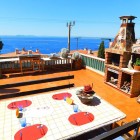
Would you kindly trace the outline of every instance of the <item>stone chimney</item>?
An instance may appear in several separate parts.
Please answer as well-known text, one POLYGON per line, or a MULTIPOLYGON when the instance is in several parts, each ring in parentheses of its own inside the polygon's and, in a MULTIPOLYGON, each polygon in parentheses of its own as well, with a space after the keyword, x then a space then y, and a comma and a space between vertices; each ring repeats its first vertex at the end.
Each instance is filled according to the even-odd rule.
POLYGON ((16 47, 15 52, 16 55, 19 54, 19 51, 16 47))
POLYGON ((32 54, 32 50, 28 50, 28 55, 31 55, 32 54))
POLYGON ((135 42, 135 33, 134 29, 135 23, 132 22, 132 20, 133 20, 137 17, 133 16, 121 16, 120 18, 122 21, 122 25, 121 23, 120 29, 113 42, 112 43, 111 45, 110 43, 110 49, 118 50, 123 51, 130 51, 131 53, 132 49, 132 46, 135 42))
POLYGON ((39 53, 40 52, 39 49, 36 49, 36 53, 39 53))

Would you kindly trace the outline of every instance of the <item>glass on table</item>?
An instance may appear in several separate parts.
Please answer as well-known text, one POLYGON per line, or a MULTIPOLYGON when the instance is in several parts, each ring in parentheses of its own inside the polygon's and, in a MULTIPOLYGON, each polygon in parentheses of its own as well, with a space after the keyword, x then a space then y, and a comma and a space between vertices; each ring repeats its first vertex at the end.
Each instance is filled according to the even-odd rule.
POLYGON ((64 100, 65 102, 67 97, 65 96, 64 96, 64 100))
POLYGON ((21 127, 25 127, 27 125, 25 116, 24 118, 20 118, 19 120, 21 125, 21 127))
POLYGON ((73 107, 74 112, 78 112, 78 105, 76 104, 74 104, 73 107))
POLYGON ((22 111, 23 110, 23 106, 18 106, 19 111, 22 111))
POLYGON ((64 99, 65 102, 67 97, 68 99, 69 97, 69 95, 67 91, 64 95, 63 99, 64 99))

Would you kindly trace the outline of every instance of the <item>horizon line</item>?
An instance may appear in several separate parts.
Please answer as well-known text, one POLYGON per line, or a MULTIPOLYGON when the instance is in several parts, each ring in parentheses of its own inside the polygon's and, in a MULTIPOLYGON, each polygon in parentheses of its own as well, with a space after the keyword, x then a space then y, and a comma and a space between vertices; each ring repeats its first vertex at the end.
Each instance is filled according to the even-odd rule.
MULTIPOLYGON (((0 35, 0 37, 61 37, 59 38, 63 37, 61 38, 65 37, 63 38, 68 38, 68 36, 57 36, 53 35, 55 36, 50 35, 52 36, 46 35, 0 35)), ((107 37, 103 36, 99 37, 101 36, 71 36, 71 38, 102 38, 100 39, 105 38, 113 38, 115 37, 111 37, 105 36, 107 37)))

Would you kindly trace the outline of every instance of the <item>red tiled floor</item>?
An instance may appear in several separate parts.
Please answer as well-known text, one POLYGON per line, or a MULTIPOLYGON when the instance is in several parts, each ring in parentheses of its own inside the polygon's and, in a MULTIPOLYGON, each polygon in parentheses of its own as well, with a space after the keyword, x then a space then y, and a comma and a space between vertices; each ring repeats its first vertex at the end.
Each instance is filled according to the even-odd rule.
MULTIPOLYGON (((15 77, 11 78, 1 79, 0 82, 1 85, 9 83, 16 82, 31 80, 39 79, 44 78, 56 77, 60 76, 65 75, 65 76, 70 74, 70 75, 74 74, 74 80, 65 80, 61 82, 60 81, 56 82, 46 83, 35 85, 26 86, 20 87, 16 87, 12 89, 14 89, 22 91, 25 91, 43 88, 46 87, 50 87, 65 84, 70 82, 74 82, 76 87, 82 86, 93 83, 93 90, 100 96, 110 103, 115 106, 127 115, 127 117, 123 120, 126 122, 128 122, 134 120, 138 118, 140 113, 140 103, 139 105, 136 101, 136 98, 130 98, 118 90, 104 83, 104 77, 92 71, 85 69, 81 69, 83 70, 70 71, 64 72, 60 72, 49 74, 49 73, 37 75, 30 75, 15 77)), ((9 92, 13 91, 12 90, 9 89, 9 92)), ((2 92, 2 90, 0 90, 1 94, 2 92)))

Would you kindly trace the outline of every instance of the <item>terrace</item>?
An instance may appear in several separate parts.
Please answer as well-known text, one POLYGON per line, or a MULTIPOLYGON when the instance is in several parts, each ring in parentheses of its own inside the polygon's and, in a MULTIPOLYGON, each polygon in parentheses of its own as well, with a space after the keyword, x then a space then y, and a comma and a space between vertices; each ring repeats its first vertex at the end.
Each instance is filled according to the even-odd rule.
MULTIPOLYGON (((59 81, 54 81, 50 83, 42 83, 35 85, 18 86, 18 87, 0 89, 1 96, 7 94, 9 94, 19 92, 23 92, 32 90, 43 89, 44 87, 48 88, 52 87, 59 86, 71 83, 74 83, 75 87, 82 87, 85 85, 93 83, 93 89, 97 94, 99 96, 117 108, 125 114, 126 114, 126 118, 120 121, 117 121, 116 125, 120 125, 122 121, 127 122, 133 121, 134 120, 138 118, 140 113, 139 104, 136 100, 136 97, 132 98, 130 98, 125 94, 121 94, 124 93, 120 91, 115 88, 111 87, 111 86, 104 83, 104 60, 95 58, 96 57, 86 54, 82 54, 82 63, 85 68, 86 66, 86 68, 78 70, 74 68, 71 69, 71 61, 68 61, 68 65, 66 62, 63 68, 63 70, 61 65, 64 65, 64 63, 59 64, 59 66, 57 65, 56 60, 51 60, 54 61, 50 63, 45 63, 46 67, 45 71, 40 72, 39 74, 37 73, 29 72, 31 73, 20 73, 20 71, 17 73, 11 73, 5 74, 5 78, 1 79, 0 81, 0 85, 5 85, 10 83, 21 82, 25 82, 34 80, 49 79, 47 78, 59 77, 63 76, 74 75, 74 79, 59 81), (47 67, 48 65, 49 64, 49 67, 47 67)), ((14 98, 4 99, 1 101, 9 102, 12 100, 18 100, 21 98, 19 97, 14 98)), ((27 95, 26 98, 34 97, 36 95, 27 95)), ((8 64, 7 63, 7 67, 2 67, 5 68, 10 68, 8 64)), ((48 92, 44 94, 48 94, 52 92, 48 92)), ((42 95, 45 93, 39 93, 42 95)), ((2 120, 5 121, 7 120, 2 120)))

